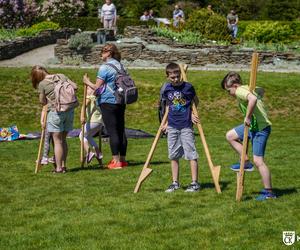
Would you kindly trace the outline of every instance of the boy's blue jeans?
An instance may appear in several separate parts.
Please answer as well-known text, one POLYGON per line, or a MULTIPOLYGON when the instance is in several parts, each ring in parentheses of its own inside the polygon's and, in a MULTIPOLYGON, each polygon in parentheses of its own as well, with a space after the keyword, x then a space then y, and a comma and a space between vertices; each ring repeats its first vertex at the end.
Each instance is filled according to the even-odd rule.
MULTIPOLYGON (((267 127, 260 131, 256 131, 256 132, 249 131, 248 139, 249 138, 251 140, 252 144, 253 155, 258 156, 262 156, 262 158, 265 154, 265 151, 268 138, 271 132, 271 126, 267 126, 267 127)), ((244 124, 242 124, 238 126, 234 128, 234 129, 238 135, 239 139, 242 141, 243 141, 244 129, 244 124)))

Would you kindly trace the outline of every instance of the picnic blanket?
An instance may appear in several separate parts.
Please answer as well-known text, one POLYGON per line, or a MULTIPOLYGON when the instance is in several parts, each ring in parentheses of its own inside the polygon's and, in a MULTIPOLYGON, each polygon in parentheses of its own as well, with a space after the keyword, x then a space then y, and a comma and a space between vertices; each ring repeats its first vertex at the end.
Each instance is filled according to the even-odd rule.
POLYGON ((19 139, 19 134, 20 136, 18 129, 16 125, 12 125, 12 126, 5 128, 0 128, 0 141, 13 141, 19 139))
MULTIPOLYGON (((4 141, 23 140, 38 139, 42 136, 40 132, 31 132, 27 134, 20 134, 16 126, 12 126, 8 128, 0 128, 0 133, 1 137, 0 138, 0 142, 4 141)), ((147 138, 154 137, 153 135, 141 130, 135 129, 125 128, 125 133, 127 137, 128 138, 132 138, 136 139, 141 138, 147 138)), ((81 131, 81 129, 74 129, 68 133, 67 137, 69 138, 78 137, 81 131)), ((109 136, 105 130, 103 130, 101 136, 104 138, 110 137, 109 136)), ((99 135, 94 135, 97 136, 99 135)))

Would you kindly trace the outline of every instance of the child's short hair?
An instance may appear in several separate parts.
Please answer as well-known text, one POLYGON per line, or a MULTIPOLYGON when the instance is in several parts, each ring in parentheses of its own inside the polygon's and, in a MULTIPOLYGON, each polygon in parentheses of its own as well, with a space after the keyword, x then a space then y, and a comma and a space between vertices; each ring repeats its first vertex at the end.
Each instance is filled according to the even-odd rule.
POLYGON ((169 73, 176 71, 179 71, 180 73, 180 68, 178 64, 171 62, 173 63, 169 63, 166 67, 166 73, 168 77, 169 73))
POLYGON ((235 72, 231 71, 233 72, 229 72, 223 79, 221 83, 221 87, 224 89, 226 89, 226 87, 231 87, 234 83, 238 84, 242 84, 242 80, 239 74, 235 72))

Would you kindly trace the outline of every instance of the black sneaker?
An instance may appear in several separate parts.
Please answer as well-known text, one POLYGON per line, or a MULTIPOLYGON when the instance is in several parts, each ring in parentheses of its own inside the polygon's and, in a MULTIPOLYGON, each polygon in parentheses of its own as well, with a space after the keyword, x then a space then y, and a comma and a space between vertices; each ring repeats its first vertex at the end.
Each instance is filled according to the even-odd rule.
POLYGON ((165 192, 170 193, 170 192, 174 192, 176 190, 180 188, 180 186, 178 182, 174 182, 168 187, 169 188, 165 190, 165 192))
POLYGON ((185 191, 186 192, 196 192, 200 190, 200 184, 197 182, 192 182, 187 188, 185 191))

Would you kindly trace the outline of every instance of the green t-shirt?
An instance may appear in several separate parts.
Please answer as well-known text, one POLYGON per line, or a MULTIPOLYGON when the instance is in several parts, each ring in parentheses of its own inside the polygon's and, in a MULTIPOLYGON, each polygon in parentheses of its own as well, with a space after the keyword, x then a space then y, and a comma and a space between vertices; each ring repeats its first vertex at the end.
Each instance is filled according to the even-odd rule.
POLYGON ((102 116, 100 108, 96 105, 96 96, 92 95, 87 96, 87 97, 90 101, 89 105, 86 107, 86 111, 87 121, 91 122, 92 123, 102 123, 102 116))
MULTIPOLYGON (((260 93, 262 93, 261 88, 257 87, 256 87, 253 93, 257 98, 257 102, 255 107, 253 113, 251 120, 250 131, 260 131, 267 127, 268 126, 272 125, 272 124, 268 118, 266 109, 262 100, 263 95, 260 93)), ((250 92, 249 90, 249 86, 245 85, 242 85, 236 89, 236 93, 235 93, 239 103, 239 106, 244 116, 246 116, 248 101, 247 97, 250 92)))

